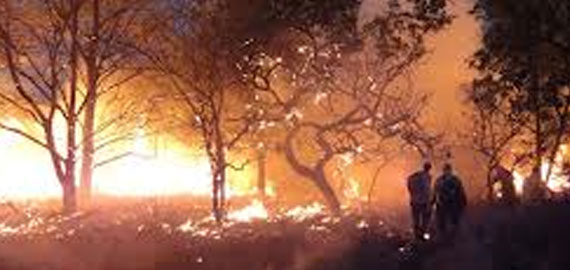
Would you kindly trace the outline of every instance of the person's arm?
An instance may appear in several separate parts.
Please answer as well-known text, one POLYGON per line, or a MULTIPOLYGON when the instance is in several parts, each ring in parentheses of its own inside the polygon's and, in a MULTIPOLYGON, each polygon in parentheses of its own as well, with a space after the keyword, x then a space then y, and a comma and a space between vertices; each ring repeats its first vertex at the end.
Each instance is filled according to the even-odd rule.
POLYGON ((435 182, 432 194, 432 198, 430 203, 433 205, 436 204, 437 200, 437 197, 440 191, 440 180, 438 177, 435 182))
POLYGON ((457 180, 459 191, 459 198, 461 207, 464 208, 467 204, 467 199, 465 191, 463 186, 462 183, 458 177, 457 180))

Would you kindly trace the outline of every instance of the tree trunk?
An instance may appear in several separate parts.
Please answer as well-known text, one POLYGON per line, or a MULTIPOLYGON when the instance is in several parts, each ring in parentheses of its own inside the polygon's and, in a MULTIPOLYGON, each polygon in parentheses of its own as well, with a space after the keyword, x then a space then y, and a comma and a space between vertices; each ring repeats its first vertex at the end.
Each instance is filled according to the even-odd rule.
POLYGON ((318 168, 316 172, 315 176, 311 179, 316 186, 320 191, 324 198, 331 211, 335 214, 340 214, 340 203, 336 194, 331 186, 327 180, 326 175, 323 168, 318 168))
POLYGON ((266 153, 264 149, 259 149, 258 152, 257 161, 258 165, 257 182, 258 196, 262 199, 260 200, 265 201, 266 195, 266 153))
POLYGON ((77 86, 79 69, 78 60, 78 17, 79 7, 77 1, 71 0, 70 1, 72 11, 71 28, 70 30, 71 38, 70 65, 69 110, 66 120, 67 128, 67 146, 66 150, 67 156, 65 160, 65 177, 62 183, 63 185, 63 196, 64 212, 69 213, 75 211, 77 207, 76 203, 75 178, 77 143, 76 137, 77 117, 76 109, 77 105, 77 86))
POLYGON ((81 167, 80 192, 82 204, 88 205, 91 199, 93 171, 94 155, 94 138, 96 99, 95 100, 96 84, 94 78, 90 76, 89 83, 87 91, 88 93, 86 98, 88 99, 85 109, 83 134, 82 162, 81 167))
POLYGON ((487 176, 486 174, 487 182, 487 186, 486 184, 487 192, 487 200, 492 203, 494 200, 495 199, 493 185, 494 187, 494 182, 492 178, 492 171, 494 167, 491 167, 491 168, 487 170, 487 176))
POLYGON ((220 202, 220 209, 222 213, 223 214, 225 210, 226 200, 226 171, 225 167, 226 163, 225 154, 222 153, 220 158, 221 160, 219 166, 220 166, 219 181, 220 202))
POLYGON ((212 183, 212 208, 213 214, 217 222, 221 222, 224 216, 225 200, 225 178, 226 178, 224 166, 221 164, 222 160, 215 160, 212 172, 213 176, 212 183))
POLYGON ((93 11, 92 40, 90 40, 89 49, 89 54, 86 58, 87 74, 88 80, 83 132, 83 141, 82 158, 80 182, 80 197, 83 205, 87 205, 90 203, 92 191, 92 184, 94 161, 94 141, 95 119, 95 115, 97 95, 97 83, 99 79, 99 76, 97 68, 97 60, 99 36, 99 21, 100 19, 99 0, 93 0, 93 11))
POLYGON ((74 181, 74 179, 72 179, 72 175, 68 175, 64 181, 62 182, 63 206, 63 212, 66 214, 70 214, 76 212, 77 208, 76 191, 76 187, 74 181))
POLYGON ((541 129, 542 126, 540 116, 538 111, 537 110, 535 117, 536 117, 535 122, 536 127, 535 142, 535 167, 541 168, 542 164, 542 149, 543 141, 541 129))
POLYGON ((219 187, 219 173, 216 171, 213 172, 212 186, 213 190, 212 191, 212 210, 214 217, 217 222, 221 222, 222 218, 221 207, 220 208, 219 187))
POLYGON ((384 166, 379 166, 376 170, 373 176, 373 178, 370 187, 368 191, 367 198, 367 202, 368 206, 370 206, 372 202, 372 196, 376 185, 377 179, 381 170, 384 166))
POLYGON ((533 71, 531 79, 533 94, 533 111, 535 119, 535 155, 535 167, 541 168, 542 164, 542 148, 543 144, 542 131, 542 118, 541 111, 542 100, 541 91, 542 89, 540 81, 540 71, 537 64, 534 53, 531 61, 533 71))
POLYGON ((310 167, 305 165, 300 162, 295 153, 293 140, 299 131, 301 127, 296 127, 288 133, 285 141, 284 150, 285 156, 288 162, 296 173, 310 180, 319 190, 333 213, 338 214, 340 213, 340 203, 333 189, 327 180, 324 168, 325 168, 326 161, 321 162, 322 166, 310 167))

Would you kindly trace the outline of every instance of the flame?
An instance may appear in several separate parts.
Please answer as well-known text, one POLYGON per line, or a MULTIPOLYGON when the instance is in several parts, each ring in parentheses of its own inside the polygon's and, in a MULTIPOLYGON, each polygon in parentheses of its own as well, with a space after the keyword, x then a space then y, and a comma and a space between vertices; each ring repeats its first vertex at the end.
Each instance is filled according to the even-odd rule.
POLYGON ((351 177, 349 178, 348 179, 348 185, 343 191, 345 198, 349 199, 349 202, 356 200, 360 198, 360 186, 359 182, 355 179, 351 177))
MULTIPOLYGON (((567 175, 565 175, 564 170, 562 165, 567 159, 569 155, 569 145, 562 145, 556 155, 553 163, 547 162, 543 162, 541 169, 541 173, 542 181, 544 181, 548 189, 555 193, 562 192, 570 188, 570 183, 567 175), (547 175, 550 169, 550 176, 547 175)), ((525 178, 521 172, 515 171, 513 174, 515 187, 518 194, 522 194, 525 178)))
POLYGON ((181 194, 204 195, 209 195, 211 191, 211 174, 208 159, 200 156, 192 158, 187 156, 183 152, 170 149, 155 150, 150 140, 145 136, 144 131, 139 131, 136 138, 132 144, 132 150, 133 154, 95 172, 95 190, 99 193, 111 195, 132 196, 175 195, 181 194))
POLYGON ((239 222, 248 222, 254 220, 265 220, 269 218, 269 215, 267 210, 261 201, 255 200, 249 205, 242 209, 228 213, 228 219, 239 222))
MULTIPOLYGON (((4 197, 21 198, 39 197, 46 196, 55 196, 60 193, 60 189, 55 178, 49 157, 45 151, 39 147, 29 142, 19 135, 6 131, 1 130, 0 133, 0 163, 3 167, 0 171, 0 196, 4 197)), ((13 118, 10 118, 3 121, 9 127, 25 130, 26 127, 20 122, 13 118)))
POLYGON ((547 186, 551 191, 556 192, 561 192, 566 189, 570 188, 570 184, 568 181, 568 176, 564 176, 564 170, 561 164, 563 164, 568 154, 568 145, 562 145, 556 155, 553 163, 546 163, 542 164, 541 171, 542 178, 545 182, 547 186), (548 177, 549 169, 550 171, 550 176, 548 177))
POLYGON ((520 173, 518 171, 514 171, 513 173, 515 190, 518 195, 522 195, 523 191, 524 183, 524 176, 520 173))
MULTIPOLYGON (((176 147, 176 142, 167 142, 160 145, 171 145, 157 149, 156 144, 147 136, 143 130, 137 130, 137 135, 134 141, 126 141, 121 147, 131 154, 123 158, 95 170, 93 184, 93 191, 98 194, 117 196, 163 196, 184 194, 209 196, 211 192, 211 172, 209 162, 205 155, 190 151, 183 146, 176 147)), ((32 143, 19 135, 0 129, 0 161, 2 165, 0 172, 0 197, 12 199, 47 198, 58 197, 61 193, 61 189, 55 176, 50 158, 46 150, 32 143)), ((252 172, 247 168, 241 172, 228 172, 227 197, 239 196, 256 192, 250 181, 252 172)), ((9 126, 22 129, 26 128, 25 124, 15 119, 11 118, 3 121, 9 126)), ((65 145, 65 136, 56 137, 59 150, 65 145)), ((56 129, 64 124, 56 122, 56 129)))
POLYGON ((320 203, 316 202, 313 203, 307 206, 298 206, 293 208, 289 210, 285 213, 285 217, 292 219, 296 221, 303 221, 314 217, 320 214, 322 214, 325 209, 325 206, 320 203))

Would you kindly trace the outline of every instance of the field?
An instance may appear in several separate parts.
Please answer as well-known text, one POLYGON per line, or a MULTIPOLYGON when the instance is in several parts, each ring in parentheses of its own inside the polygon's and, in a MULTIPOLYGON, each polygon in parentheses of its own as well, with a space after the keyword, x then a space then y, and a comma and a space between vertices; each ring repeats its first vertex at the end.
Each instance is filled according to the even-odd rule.
POLYGON ((159 199, 107 200, 91 210, 67 217, 57 214, 57 203, 43 202, 20 204, 3 204, 2 209, 0 231, 0 269, 221 269, 333 269, 361 269, 360 264, 396 265, 406 243, 402 237, 406 230, 397 231, 379 217, 381 214, 352 210, 342 217, 332 217, 318 204, 286 209, 273 209, 269 217, 264 217, 265 213, 259 213, 255 205, 247 207, 247 200, 235 211, 229 213, 229 220, 219 225, 209 217, 209 206, 207 200, 159 199))
POLYGON ((236 203, 224 223, 218 224, 209 217, 208 200, 173 198, 135 199, 117 199, 107 198, 91 209, 68 217, 57 214, 58 205, 54 202, 5 203, 0 208, 0 269, 110 270, 115 269, 190 269, 205 270, 250 269, 255 270, 348 269, 569 269, 568 253, 570 245, 570 206, 563 202, 513 209, 494 206, 472 206, 460 234, 454 241, 431 240, 425 243, 413 243, 404 212, 385 209, 368 209, 357 207, 347 209, 341 217, 330 216, 319 204, 286 208, 270 207, 263 213, 264 208, 248 199, 236 203))

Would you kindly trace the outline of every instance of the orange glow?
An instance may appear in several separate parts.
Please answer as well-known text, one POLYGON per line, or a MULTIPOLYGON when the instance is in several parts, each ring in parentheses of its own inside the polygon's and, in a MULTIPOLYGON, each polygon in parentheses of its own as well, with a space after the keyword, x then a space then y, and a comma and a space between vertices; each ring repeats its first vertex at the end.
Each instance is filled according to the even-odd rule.
POLYGON ((551 190, 555 192, 561 192, 566 189, 570 188, 570 184, 568 181, 567 176, 564 176, 563 171, 561 164, 563 164, 565 158, 568 154, 568 145, 562 145, 557 153, 553 164, 547 163, 543 163, 541 170, 542 177, 546 183, 547 187, 551 190), (548 173, 550 169, 550 177, 546 180, 548 173))
MULTIPOLYGON (((126 141, 123 147, 132 154, 95 170, 94 175, 93 190, 96 194, 118 196, 162 196, 186 194, 202 196, 209 196, 211 192, 211 174, 208 159, 203 155, 171 147, 156 148, 151 141, 141 129, 134 141, 126 141)), ((10 199, 49 198, 61 196, 61 189, 55 176, 51 162, 46 150, 30 142, 21 136, 5 131, 0 131, 0 160, 2 167, 0 171, 0 197, 10 199)), ((250 167, 236 173, 228 169, 228 184, 227 197, 251 194, 256 191, 252 186, 250 167)), ((23 128, 23 124, 13 118, 4 122, 14 127, 23 128)), ((59 148, 65 142, 58 138, 59 148)))
MULTIPOLYGON (((563 169, 562 165, 565 160, 569 154, 569 145, 562 145, 554 160, 554 163, 543 162, 541 169, 541 173, 542 179, 545 182, 548 189, 554 192, 561 192, 565 190, 570 189, 570 184, 568 180, 568 176, 563 175, 563 169), (550 175, 547 180, 548 171, 552 165, 550 175)), ((519 172, 515 171, 513 174, 514 178, 515 187, 518 194, 523 194, 523 184, 526 178, 519 172)))
POLYGON ((248 222, 254 220, 265 220, 269 218, 269 215, 267 211, 262 202, 258 200, 254 200, 250 205, 244 208, 229 213, 228 216, 229 219, 239 222, 248 222))
MULTIPOLYGON (((30 198, 35 197, 56 196, 61 192, 54 174, 49 157, 45 150, 29 142, 18 135, 2 130, 0 133, 0 161, 1 165, 0 174, 0 196, 7 198, 30 198)), ((24 129, 24 125, 15 119, 11 118, 4 121, 6 125, 13 128, 24 129)))

